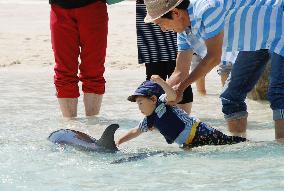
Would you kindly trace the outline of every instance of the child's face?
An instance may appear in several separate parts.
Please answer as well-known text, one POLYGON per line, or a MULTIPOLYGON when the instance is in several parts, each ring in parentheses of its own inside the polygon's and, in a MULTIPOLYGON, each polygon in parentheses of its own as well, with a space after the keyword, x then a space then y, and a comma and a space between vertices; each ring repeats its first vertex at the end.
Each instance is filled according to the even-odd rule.
POLYGON ((145 97, 141 96, 139 96, 136 98, 136 102, 138 105, 139 109, 143 115, 147 116, 151 115, 154 111, 156 107, 156 103, 157 99, 155 96, 153 96, 150 98, 145 97))

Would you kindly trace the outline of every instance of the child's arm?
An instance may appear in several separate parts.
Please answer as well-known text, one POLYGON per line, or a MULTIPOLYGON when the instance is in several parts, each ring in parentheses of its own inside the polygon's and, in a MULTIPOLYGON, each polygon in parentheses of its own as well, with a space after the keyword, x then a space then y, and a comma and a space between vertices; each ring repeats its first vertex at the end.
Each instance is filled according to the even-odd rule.
POLYGON ((121 137, 116 141, 116 145, 119 145, 125 142, 137 137, 141 134, 142 134, 142 131, 137 127, 135 128, 134 128, 130 130, 124 135, 121 137))
POLYGON ((151 80, 155 82, 161 86, 165 92, 167 97, 166 97, 168 102, 173 101, 175 101, 177 96, 176 93, 173 88, 168 85, 159 75, 152 75, 151 78, 151 80))

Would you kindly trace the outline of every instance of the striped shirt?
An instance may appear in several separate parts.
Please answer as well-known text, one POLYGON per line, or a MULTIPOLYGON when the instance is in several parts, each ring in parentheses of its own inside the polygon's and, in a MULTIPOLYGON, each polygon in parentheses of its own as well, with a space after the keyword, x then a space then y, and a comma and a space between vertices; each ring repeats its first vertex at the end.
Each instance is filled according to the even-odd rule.
POLYGON ((253 51, 261 49, 268 49, 284 57, 284 18, 283 14, 284 6, 283 0, 190 0, 190 4, 188 8, 189 18, 190 16, 191 26, 190 30, 178 34, 178 46, 179 50, 189 49, 189 48, 193 49, 197 46, 185 40, 185 38, 190 38, 193 36, 201 41, 211 38, 215 36, 224 30, 224 35, 223 52, 240 51, 253 51))
MULTIPOLYGON (((177 39, 178 50, 179 52, 184 51, 190 49, 202 58, 203 58, 206 56, 207 52, 207 48, 203 39, 201 38, 199 38, 191 33, 189 28, 187 28, 186 31, 183 32, 178 34, 177 39)), ((229 62, 234 63, 237 57, 238 53, 238 51, 233 52, 229 52, 223 51, 223 53, 221 59, 221 60, 225 62, 229 62)))
POLYGON ((163 32, 160 27, 151 23, 144 23, 144 19, 146 15, 146 5, 137 3, 136 6, 136 24, 137 34, 138 56, 138 60, 139 64, 148 63, 155 63, 163 61, 175 61, 177 53, 177 37, 176 33, 172 32, 163 32))
POLYGON ((154 127, 158 129, 161 134, 165 137, 166 141, 170 144, 174 142, 180 145, 184 144, 190 132, 193 125, 201 121, 197 118, 190 116, 183 110, 175 106, 170 106, 166 105, 166 94, 164 94, 159 97, 155 111, 149 116, 147 116, 139 123, 138 127, 141 132, 147 132, 150 128, 154 127))

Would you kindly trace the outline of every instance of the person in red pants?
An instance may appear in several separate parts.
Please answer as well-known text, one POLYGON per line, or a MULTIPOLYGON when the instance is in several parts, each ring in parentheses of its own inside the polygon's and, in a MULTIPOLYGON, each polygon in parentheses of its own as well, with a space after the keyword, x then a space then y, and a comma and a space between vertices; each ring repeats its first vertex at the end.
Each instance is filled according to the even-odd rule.
POLYGON ((54 78, 54 82, 56 89, 56 95, 58 99, 61 111, 64 117, 71 118, 77 116, 77 109, 78 97, 80 96, 78 82, 82 81, 82 90, 84 94, 84 98, 85 112, 86 116, 92 116, 99 113, 103 95, 105 91, 105 80, 103 76, 105 70, 104 66, 106 53, 108 28, 108 16, 106 2, 103 0, 49 0, 51 7, 50 18, 51 40, 53 50, 56 63, 54 69, 55 73, 54 78))

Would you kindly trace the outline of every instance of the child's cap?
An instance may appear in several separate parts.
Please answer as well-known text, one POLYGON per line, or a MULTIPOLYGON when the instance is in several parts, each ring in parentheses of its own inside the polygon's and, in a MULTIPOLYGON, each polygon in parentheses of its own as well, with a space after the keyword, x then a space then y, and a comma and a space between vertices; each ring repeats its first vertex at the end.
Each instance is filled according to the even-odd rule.
POLYGON ((161 86, 154 82, 150 80, 146 80, 138 87, 132 95, 127 98, 127 100, 132 101, 130 102, 135 102, 137 96, 143 96, 152 97, 150 96, 155 95, 158 99, 164 92, 164 91, 161 86))

